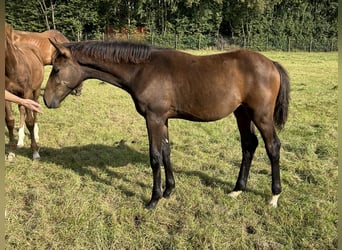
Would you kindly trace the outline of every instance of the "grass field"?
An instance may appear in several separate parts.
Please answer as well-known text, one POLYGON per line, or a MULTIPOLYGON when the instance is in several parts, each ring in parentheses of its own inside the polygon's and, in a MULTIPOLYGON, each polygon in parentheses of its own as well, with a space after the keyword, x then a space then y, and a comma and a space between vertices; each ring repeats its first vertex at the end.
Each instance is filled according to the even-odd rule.
POLYGON ((196 123, 179 120, 170 120, 169 124, 172 149, 171 158, 175 170, 176 188, 170 199, 162 199, 155 210, 149 211, 143 208, 150 197, 152 182, 152 173, 149 165, 147 136, 144 119, 138 115, 128 94, 122 90, 96 80, 87 80, 81 97, 69 96, 58 110, 50 110, 44 107, 44 114, 39 116, 40 132, 41 160, 32 162, 28 139, 26 148, 17 150, 17 156, 14 162, 6 162, 6 249, 333 249, 337 248, 337 72, 337 53, 294 53, 266 52, 267 56, 283 64, 290 74, 292 87, 289 118, 284 130, 278 134, 282 142, 281 159, 281 176, 283 191, 276 209, 269 207, 267 202, 271 195, 270 186, 270 167, 261 138, 250 173, 247 191, 235 200, 227 196, 234 186, 238 174, 241 155, 239 136, 234 116, 212 123, 196 123))

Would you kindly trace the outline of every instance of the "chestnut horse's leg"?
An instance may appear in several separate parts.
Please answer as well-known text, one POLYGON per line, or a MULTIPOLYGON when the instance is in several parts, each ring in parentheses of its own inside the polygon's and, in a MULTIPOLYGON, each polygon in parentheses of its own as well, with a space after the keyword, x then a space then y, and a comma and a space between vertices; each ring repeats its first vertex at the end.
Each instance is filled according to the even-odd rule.
POLYGON ((153 209, 157 204, 159 200, 163 195, 162 193, 161 174, 160 166, 164 163, 165 164, 166 184, 166 189, 164 194, 165 198, 169 196, 174 186, 174 180, 170 163, 170 147, 168 139, 168 133, 167 122, 162 118, 153 114, 145 118, 148 130, 149 144, 150 158, 150 162, 153 174, 153 183, 152 194, 151 199, 147 206, 148 209, 153 209))
POLYGON ((258 145, 258 140, 255 134, 254 130, 254 126, 252 122, 249 114, 247 108, 240 106, 234 112, 235 117, 236 117, 240 135, 242 151, 242 160, 240 168, 239 174, 234 190, 229 195, 235 198, 243 191, 245 191, 248 177, 251 164, 255 151, 258 145))
MULTIPOLYGON (((26 125, 30 133, 31 144, 31 148, 33 153, 33 159, 39 159, 40 157, 39 152, 39 148, 36 141, 36 137, 35 134, 37 126, 36 123, 36 112, 29 110, 31 109, 26 108, 26 121, 25 119, 26 125)), ((25 98, 29 98, 33 100, 37 101, 39 96, 40 91, 34 91, 31 93, 27 93, 27 95, 25 95, 25 98)))
POLYGON ((17 145, 20 149, 21 148, 24 146, 25 132, 25 127, 26 111, 25 107, 21 105, 19 105, 19 112, 20 118, 19 122, 18 139, 17 145))
POLYGON ((12 112, 12 106, 11 102, 6 101, 5 104, 5 117, 6 125, 8 129, 9 135, 9 152, 7 160, 12 161, 15 156, 15 151, 16 145, 14 137, 14 131, 15 121, 12 112))
POLYGON ((72 93, 76 95, 76 96, 80 96, 82 94, 83 82, 77 87, 77 88, 72 91, 72 93))
MULTIPOLYGON (((37 112, 33 112, 34 128, 34 135, 36 143, 40 142, 39 141, 39 130, 38 123, 37 112)), ((33 91, 34 99, 36 102, 40 102, 38 101, 40 94, 41 90, 40 89, 41 84, 37 85, 39 86, 37 90, 33 91)))
POLYGON ((34 112, 26 108, 26 112, 27 112, 25 123, 26 121, 26 125, 30 133, 31 144, 31 148, 33 152, 33 159, 39 159, 40 157, 38 150, 39 148, 36 141, 35 136, 34 129, 35 125, 35 121, 33 113, 34 112))

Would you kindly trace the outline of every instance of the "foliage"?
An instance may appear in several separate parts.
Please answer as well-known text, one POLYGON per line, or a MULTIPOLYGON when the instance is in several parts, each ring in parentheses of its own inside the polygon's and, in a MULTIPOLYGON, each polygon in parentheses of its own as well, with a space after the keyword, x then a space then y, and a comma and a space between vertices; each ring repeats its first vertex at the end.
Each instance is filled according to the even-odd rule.
POLYGON ((215 46, 224 38, 226 44, 234 45, 262 50, 272 49, 283 50, 328 51, 337 50, 337 15, 338 5, 337 1, 325 0, 321 1, 301 0, 252 0, 189 0, 185 1, 175 0, 140 0, 136 1, 110 0, 97 0, 93 1, 79 0, 12 0, 6 2, 6 20, 17 29, 32 31, 42 31, 48 28, 56 28, 61 31, 72 40, 97 39, 103 39, 103 33, 109 28, 114 28, 118 33, 124 27, 130 37, 136 27, 144 27, 147 32, 145 40, 154 44, 182 48, 207 48, 215 46), (186 40, 178 39, 188 37, 186 40), (169 41, 170 36, 173 40, 169 41))
MULTIPOLYGON (((87 80, 81 97, 68 96, 59 109, 50 110, 43 106, 44 115, 39 116, 41 156, 40 161, 32 161, 30 145, 18 150, 14 163, 5 162, 6 184, 6 249, 262 249, 337 249, 337 183, 338 171, 337 148, 337 53, 301 53, 266 52, 266 56, 281 63, 288 71, 291 78, 291 98, 288 122, 279 134, 282 144, 280 163, 283 191, 276 209, 269 207, 267 202, 271 195, 270 186, 270 164, 259 134, 259 146, 256 152, 249 177, 247 191, 235 200, 228 196, 234 185, 238 174, 241 155, 240 139, 234 116, 211 123, 198 123, 174 119, 169 120, 171 155, 177 187, 169 199, 162 199, 154 211, 148 211, 143 207, 150 198, 152 183, 152 174, 149 164, 146 126, 143 118, 137 114, 130 96, 122 90, 96 80, 87 80)), ((193 51, 197 54, 204 54, 209 52, 193 51)), ((17 119, 18 110, 14 109, 17 119)), ((46 78, 49 72, 47 67, 46 78)))

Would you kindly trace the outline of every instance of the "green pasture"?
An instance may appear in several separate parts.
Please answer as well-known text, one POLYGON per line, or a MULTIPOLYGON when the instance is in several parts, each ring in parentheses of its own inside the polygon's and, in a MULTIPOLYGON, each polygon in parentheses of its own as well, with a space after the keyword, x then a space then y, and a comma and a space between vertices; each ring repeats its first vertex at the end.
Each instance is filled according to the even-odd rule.
MULTIPOLYGON (((150 199, 152 184, 152 173, 149 165, 147 133, 144 120, 135 110, 133 102, 127 93, 106 83, 89 79, 84 85, 83 93, 80 97, 68 96, 59 109, 51 110, 43 106, 44 115, 39 115, 41 157, 40 161, 32 161, 28 137, 26 139, 26 148, 18 149, 15 162, 5 162, 6 178, 6 249, 326 249, 337 249, 337 70, 337 53, 302 53, 264 52, 266 56, 281 63, 288 71, 291 78, 291 99, 288 122, 279 134, 282 143, 281 156, 281 176, 283 191, 276 209, 269 207, 268 200, 271 196, 270 166, 261 138, 250 173, 247 191, 235 200, 227 195, 235 185, 241 159, 240 140, 234 116, 210 123, 197 123, 180 120, 170 120, 169 125, 172 149, 171 156, 175 174, 176 188, 169 199, 162 199, 155 210, 149 211, 143 207, 150 199)), ((4 142, 8 143, 8 135, 6 131, 4 142)), ((50 68, 45 68, 47 80, 50 68)), ((214 53, 201 51, 200 54, 214 53)))

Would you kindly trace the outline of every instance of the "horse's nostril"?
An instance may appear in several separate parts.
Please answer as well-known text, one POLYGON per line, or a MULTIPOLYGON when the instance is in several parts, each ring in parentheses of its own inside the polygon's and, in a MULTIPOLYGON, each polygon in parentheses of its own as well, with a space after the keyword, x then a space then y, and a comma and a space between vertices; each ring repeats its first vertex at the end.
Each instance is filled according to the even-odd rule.
POLYGON ((46 99, 44 95, 44 105, 45 103, 46 107, 51 108, 58 108, 60 107, 60 103, 56 97, 54 97, 49 100, 47 100, 47 97, 46 99))

